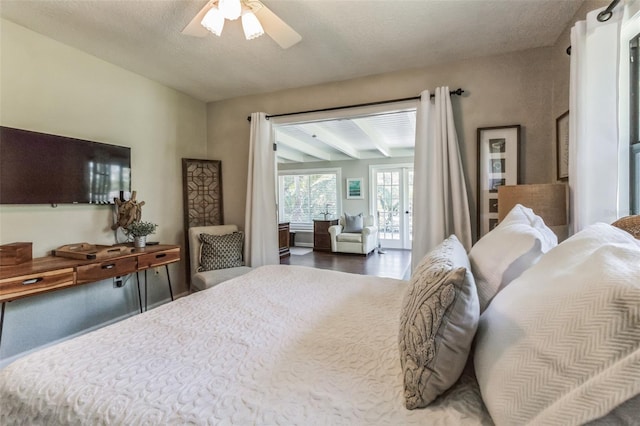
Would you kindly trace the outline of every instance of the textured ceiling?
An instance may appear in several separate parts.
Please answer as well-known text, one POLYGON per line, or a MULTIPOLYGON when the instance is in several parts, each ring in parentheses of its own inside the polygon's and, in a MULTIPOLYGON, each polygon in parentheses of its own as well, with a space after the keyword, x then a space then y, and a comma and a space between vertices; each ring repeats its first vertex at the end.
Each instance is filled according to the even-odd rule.
POLYGON ((580 6, 583 0, 263 0, 265 4, 302 36, 303 41, 284 51, 267 36, 245 41, 239 21, 227 23, 221 37, 192 38, 179 33, 208 0, 96 0, 0 0, 0 14, 3 18, 207 102, 235 97, 432 65, 445 62, 552 45, 580 6))

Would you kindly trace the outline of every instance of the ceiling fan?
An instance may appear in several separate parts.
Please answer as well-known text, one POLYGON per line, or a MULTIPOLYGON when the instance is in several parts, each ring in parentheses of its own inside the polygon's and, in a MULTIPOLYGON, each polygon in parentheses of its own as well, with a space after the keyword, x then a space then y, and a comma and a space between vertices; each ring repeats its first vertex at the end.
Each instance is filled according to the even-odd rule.
POLYGON ((211 0, 202 8, 183 30, 181 34, 197 37, 204 37, 210 33, 220 36, 226 20, 235 20, 241 17, 245 37, 249 40, 260 36, 266 32, 281 48, 286 49, 301 41, 301 36, 268 8, 260 0, 211 0))

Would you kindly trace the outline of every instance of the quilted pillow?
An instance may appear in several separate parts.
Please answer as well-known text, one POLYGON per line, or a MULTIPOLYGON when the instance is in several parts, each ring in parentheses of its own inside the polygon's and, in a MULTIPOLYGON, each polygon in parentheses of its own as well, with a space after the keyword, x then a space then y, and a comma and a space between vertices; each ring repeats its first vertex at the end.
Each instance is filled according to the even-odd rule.
POLYGON ((582 424, 602 416, 640 392, 640 242, 625 232, 606 224, 597 224, 589 227, 560 244, 498 294, 481 317, 476 339, 474 359, 476 374, 484 402, 496 424, 534 424, 555 425, 582 424))
POLYGON ((345 226, 343 232, 348 233, 361 233, 363 228, 363 216, 362 212, 357 215, 352 216, 345 213, 344 218, 345 216, 345 226))
POLYGON ((220 235, 200 234, 201 247, 199 272, 243 266, 243 246, 244 236, 243 232, 233 232, 235 233, 220 235))
POLYGON ((465 249, 453 234, 424 257, 414 272, 403 300, 400 323, 399 341, 400 357, 403 374, 405 404, 408 410, 427 406, 456 382, 464 369, 476 330, 479 316, 479 305, 474 279, 471 273, 465 249))
POLYGON ((497 293, 539 260, 542 255, 557 245, 557 238, 553 231, 546 226, 541 218, 534 213, 532 209, 517 204, 494 229, 481 238, 472 248, 469 253, 469 258, 477 286, 480 303, 480 309, 482 313, 497 293))

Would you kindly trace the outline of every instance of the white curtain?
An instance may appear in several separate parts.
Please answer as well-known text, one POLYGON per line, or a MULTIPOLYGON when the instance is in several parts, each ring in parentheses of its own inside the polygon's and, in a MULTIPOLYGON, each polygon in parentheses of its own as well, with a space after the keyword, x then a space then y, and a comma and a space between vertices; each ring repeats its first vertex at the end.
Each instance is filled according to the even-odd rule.
POLYGON ((622 7, 616 7, 611 19, 605 22, 597 22, 597 15, 602 9, 590 12, 586 20, 577 22, 571 32, 570 116, 569 157, 569 178, 571 214, 571 232, 575 233, 587 226, 596 222, 612 223, 619 215, 619 202, 620 192, 627 189, 619 186, 620 166, 619 160, 618 115, 618 89, 620 38, 620 26, 622 14, 622 7))
POLYGON ((428 252, 450 235, 454 233, 466 249, 470 249, 472 243, 470 217, 467 193, 448 87, 440 87, 435 90, 435 104, 431 103, 429 91, 422 92, 420 102, 417 109, 414 169, 412 264, 412 270, 428 252))
POLYGON ((251 113, 250 145, 247 184, 247 192, 245 222, 245 262, 252 267, 279 263, 278 234, 278 229, 276 209, 275 176, 275 153, 272 147, 271 124, 264 113, 251 113))

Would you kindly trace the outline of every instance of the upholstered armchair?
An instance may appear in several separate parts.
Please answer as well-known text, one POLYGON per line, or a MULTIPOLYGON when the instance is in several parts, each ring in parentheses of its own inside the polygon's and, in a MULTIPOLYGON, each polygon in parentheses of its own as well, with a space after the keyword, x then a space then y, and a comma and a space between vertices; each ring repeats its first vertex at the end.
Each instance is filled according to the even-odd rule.
POLYGON ((215 226, 206 226, 192 227, 188 229, 191 281, 190 285, 191 291, 198 291, 210 288, 220 283, 241 275, 250 271, 250 267, 244 266, 244 262, 240 263, 238 259, 242 260, 242 242, 243 236, 240 236, 240 241, 235 241, 231 244, 223 239, 238 233, 237 225, 217 225, 215 226), (211 244, 207 254, 203 254, 203 248, 204 243, 211 244), (208 234, 208 241, 201 241, 200 234, 208 234), (203 255, 209 256, 208 263, 204 260, 203 255), (233 264, 225 266, 230 260, 233 264), (217 236, 219 240, 215 241, 217 236))
POLYGON ((331 248, 332 252, 354 253, 367 255, 376 248, 378 241, 378 229, 374 224, 374 216, 361 214, 356 216, 344 215, 340 217, 338 225, 334 225, 328 228, 331 240, 331 248))

